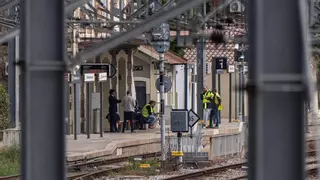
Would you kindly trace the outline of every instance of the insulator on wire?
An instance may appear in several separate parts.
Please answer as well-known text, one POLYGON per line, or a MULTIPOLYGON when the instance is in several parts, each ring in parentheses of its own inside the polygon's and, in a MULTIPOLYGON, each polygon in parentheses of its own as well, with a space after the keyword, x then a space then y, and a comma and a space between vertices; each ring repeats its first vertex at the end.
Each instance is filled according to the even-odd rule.
POLYGON ((223 33, 223 31, 216 30, 214 31, 213 31, 211 35, 211 39, 213 43, 225 43, 227 42, 227 38, 226 37, 223 33))

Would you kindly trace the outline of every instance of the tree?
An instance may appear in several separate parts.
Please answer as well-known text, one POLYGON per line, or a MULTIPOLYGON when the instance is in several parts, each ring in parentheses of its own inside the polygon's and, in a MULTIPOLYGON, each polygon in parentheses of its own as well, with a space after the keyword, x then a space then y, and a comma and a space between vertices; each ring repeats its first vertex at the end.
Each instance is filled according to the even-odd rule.
MULTIPOLYGON (((0 130, 3 130, 7 128, 8 126, 8 119, 9 103, 9 99, 8 94, 5 87, 1 84, 0 85, 0 130)), ((0 137, 0 140, 2 140, 2 134, 0 137)))
POLYGON ((177 46, 177 42, 176 39, 170 42, 170 50, 176 53, 179 57, 183 57, 185 53, 184 50, 184 48, 180 47, 177 46))

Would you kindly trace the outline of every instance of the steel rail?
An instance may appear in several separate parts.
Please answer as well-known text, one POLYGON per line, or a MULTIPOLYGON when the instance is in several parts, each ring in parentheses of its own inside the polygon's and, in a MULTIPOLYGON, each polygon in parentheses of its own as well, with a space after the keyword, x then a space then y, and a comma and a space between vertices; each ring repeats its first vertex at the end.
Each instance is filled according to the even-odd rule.
POLYGON ((136 155, 127 157, 113 158, 115 159, 100 160, 87 162, 71 164, 68 165, 68 168, 75 168, 93 166, 101 165, 106 164, 113 164, 126 161, 130 158, 138 157, 147 158, 158 157, 161 155, 158 153, 148 153, 150 154, 136 155))
POLYGON ((165 178, 162 180, 181 180, 195 178, 203 176, 210 174, 217 173, 225 171, 229 169, 235 169, 240 168, 248 162, 243 162, 241 163, 233 164, 225 166, 218 167, 212 168, 207 168, 199 171, 188 173, 181 175, 165 178))
MULTIPOLYGON (((319 167, 312 167, 314 168, 309 168, 305 171, 307 171, 307 175, 317 175, 317 168, 319 167)), ((240 176, 228 179, 229 180, 237 180, 244 179, 248 178, 248 175, 244 175, 240 176)))
POLYGON ((88 173, 78 177, 77 177, 72 180, 82 180, 86 178, 93 178, 91 177, 100 175, 104 174, 108 174, 106 173, 113 171, 118 171, 124 168, 124 166, 119 167, 109 168, 104 169, 91 172, 88 173))
MULTIPOLYGON (((67 168, 74 168, 89 167, 107 165, 108 163, 108 165, 126 161, 130 158, 137 157, 147 158, 158 157, 161 155, 158 153, 151 153, 147 154, 138 155, 123 157, 105 160, 92 161, 88 162, 71 164, 68 164, 67 168)), ((68 179, 72 179, 82 177, 82 178, 92 176, 94 175, 103 173, 105 171, 110 171, 117 170, 123 167, 117 167, 117 168, 101 170, 101 172, 84 173, 70 174, 68 175, 68 179)), ((18 179, 20 178, 20 174, 16 175, 0 177, 0 180, 9 180, 18 179)), ((69 161, 69 163, 73 163, 73 161, 69 161)))

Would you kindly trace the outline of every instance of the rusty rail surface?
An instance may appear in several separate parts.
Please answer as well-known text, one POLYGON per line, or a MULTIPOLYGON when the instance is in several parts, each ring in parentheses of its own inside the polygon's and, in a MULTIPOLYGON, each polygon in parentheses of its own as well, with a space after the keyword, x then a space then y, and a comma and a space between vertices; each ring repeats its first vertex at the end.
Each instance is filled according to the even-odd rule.
MULTIPOLYGON (((317 175, 317 172, 319 167, 312 167, 314 168, 309 168, 305 171, 307 171, 307 175, 311 176, 312 175, 317 175)), ((233 177, 235 178, 231 178, 228 180, 238 180, 248 178, 248 176, 246 175, 241 175, 243 176, 233 177)), ((312 161, 315 162, 317 161, 312 161)))
POLYGON ((234 169, 241 168, 244 164, 245 166, 246 162, 242 162, 242 163, 233 164, 225 166, 218 167, 212 168, 208 168, 194 172, 188 173, 181 175, 169 177, 167 178, 162 179, 164 180, 181 180, 195 178, 207 175, 221 172, 225 171, 229 169, 234 169))
POLYGON ((74 168, 89 167, 102 165, 107 164, 113 164, 121 162, 124 162, 131 158, 138 157, 147 158, 158 157, 161 155, 158 153, 148 153, 150 154, 135 155, 133 156, 116 158, 104 160, 99 160, 87 162, 77 163, 72 164, 68 165, 68 168, 74 168))

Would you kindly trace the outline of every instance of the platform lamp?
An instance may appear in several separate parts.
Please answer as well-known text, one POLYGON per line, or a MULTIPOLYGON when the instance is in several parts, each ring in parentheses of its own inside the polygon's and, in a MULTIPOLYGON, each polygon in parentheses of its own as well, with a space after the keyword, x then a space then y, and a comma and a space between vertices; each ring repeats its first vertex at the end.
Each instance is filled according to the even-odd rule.
POLYGON ((164 71, 164 53, 169 50, 170 46, 170 31, 169 24, 165 23, 161 23, 159 26, 155 27, 151 30, 152 38, 152 42, 151 40, 152 45, 154 48, 159 54, 159 69, 160 89, 160 112, 161 132, 161 156, 162 162, 166 160, 165 139, 165 126, 164 117, 165 111, 164 113, 165 108, 164 95, 164 80, 163 82, 165 72, 164 71))

